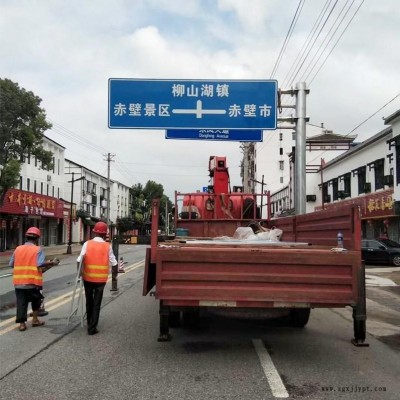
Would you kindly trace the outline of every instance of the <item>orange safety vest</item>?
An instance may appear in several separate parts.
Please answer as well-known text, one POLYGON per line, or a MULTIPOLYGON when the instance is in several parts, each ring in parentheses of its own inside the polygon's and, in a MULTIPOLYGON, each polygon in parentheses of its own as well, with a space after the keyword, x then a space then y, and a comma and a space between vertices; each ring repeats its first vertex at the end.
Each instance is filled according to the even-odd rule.
POLYGON ((13 284, 16 285, 35 285, 41 288, 43 284, 42 272, 38 268, 37 263, 37 259, 38 253, 40 249, 39 246, 33 245, 21 245, 16 248, 14 254, 14 261, 13 284))
POLYGON ((109 264, 109 256, 110 244, 106 242, 99 242, 92 240, 88 240, 86 247, 86 253, 84 257, 83 280, 90 282, 99 283, 106 283, 108 278, 109 264))

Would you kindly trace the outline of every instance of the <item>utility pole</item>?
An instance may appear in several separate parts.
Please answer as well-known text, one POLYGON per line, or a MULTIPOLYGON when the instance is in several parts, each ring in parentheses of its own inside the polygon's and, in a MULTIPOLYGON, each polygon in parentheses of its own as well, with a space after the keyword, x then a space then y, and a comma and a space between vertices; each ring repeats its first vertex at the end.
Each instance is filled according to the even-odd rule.
POLYGON ((107 169, 107 217, 106 222, 108 227, 110 228, 110 220, 111 222, 110 215, 110 165, 111 161, 115 161, 113 159, 115 156, 115 154, 108 153, 104 155, 106 157, 105 162, 106 160, 108 164, 107 169))
POLYGON ((74 179, 74 172, 72 172, 72 180, 67 182, 72 184, 71 185, 71 198, 70 205, 69 224, 69 236, 67 250, 66 254, 72 254, 72 218, 73 204, 74 184, 76 182, 85 179, 84 175, 77 179, 74 179))

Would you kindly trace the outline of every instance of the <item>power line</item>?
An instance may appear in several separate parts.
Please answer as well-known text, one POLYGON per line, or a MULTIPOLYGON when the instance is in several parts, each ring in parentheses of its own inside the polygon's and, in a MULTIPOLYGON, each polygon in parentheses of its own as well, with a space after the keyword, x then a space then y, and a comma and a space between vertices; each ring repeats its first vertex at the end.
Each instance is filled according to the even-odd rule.
POLYGON ((314 33, 322 20, 323 16, 324 15, 332 0, 327 0, 315 22, 304 43, 297 56, 285 77, 283 80, 283 87, 285 87, 291 79, 293 71, 298 65, 303 55, 307 49, 311 40, 311 39, 314 35, 314 33), (289 77, 291 78, 287 80, 288 76, 289 77))
POLYGON ((361 7, 364 2, 364 0, 362 0, 362 1, 351 18, 343 31, 337 40, 325 59, 316 73, 313 77, 308 85, 310 88, 311 83, 313 82, 315 78, 318 74, 331 54, 342 37, 343 35, 346 31, 361 7))
POLYGON ((347 6, 348 2, 347 0, 335 20, 320 46, 319 47, 313 58, 304 72, 302 77, 299 81, 306 81, 318 63, 329 44, 331 42, 342 23, 352 7, 355 1, 356 0, 352 0, 350 5, 338 24, 331 36, 330 33, 334 27, 347 6), (327 39, 329 35, 330 37, 322 51, 319 56, 315 62, 314 61, 321 49, 327 39), (304 78, 307 71, 312 65, 312 68, 304 78))
MULTIPOLYGON (((398 93, 398 94, 386 103, 380 108, 366 119, 355 127, 355 128, 345 135, 343 136, 345 137, 349 136, 349 135, 365 123, 374 116, 380 111, 395 100, 397 98, 400 96, 400 93, 398 93)), ((309 162, 310 163, 321 157, 321 156, 327 152, 327 149, 320 154, 309 162)))
POLYGON ((348 136, 349 135, 365 123, 374 116, 380 111, 392 102, 398 97, 400 96, 400 93, 399 93, 385 104, 379 109, 374 113, 362 122, 359 124, 347 134, 344 136, 348 136))
POLYGON ((289 84, 292 85, 296 77, 300 72, 300 71, 309 55, 316 42, 320 36, 323 30, 331 16, 333 11, 335 8, 338 2, 338 0, 336 0, 334 4, 326 17, 324 22, 317 35, 314 39, 312 44, 304 58, 302 62, 293 76, 293 78, 289 84))
POLYGON ((291 36, 301 12, 305 2, 305 0, 300 0, 288 31, 281 49, 272 71, 271 75, 271 79, 276 71, 277 71, 278 67, 283 56, 283 54, 286 49, 287 45, 289 42, 291 36))

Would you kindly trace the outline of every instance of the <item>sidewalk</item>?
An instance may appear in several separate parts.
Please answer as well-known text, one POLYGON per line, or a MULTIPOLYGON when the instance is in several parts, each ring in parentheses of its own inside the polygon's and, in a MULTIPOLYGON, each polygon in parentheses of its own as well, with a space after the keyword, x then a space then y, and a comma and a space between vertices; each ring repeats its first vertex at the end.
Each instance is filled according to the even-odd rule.
MULTIPOLYGON (((42 246, 46 259, 47 260, 56 257, 59 259, 62 259, 71 255, 71 254, 66 254, 67 250, 67 244, 62 244, 64 245, 42 246)), ((13 250, 8 250, 4 252, 0 252, 0 269, 8 267, 9 260, 13 253, 13 250)), ((83 246, 79 244, 73 244, 71 247, 72 254, 78 256, 83 246)))

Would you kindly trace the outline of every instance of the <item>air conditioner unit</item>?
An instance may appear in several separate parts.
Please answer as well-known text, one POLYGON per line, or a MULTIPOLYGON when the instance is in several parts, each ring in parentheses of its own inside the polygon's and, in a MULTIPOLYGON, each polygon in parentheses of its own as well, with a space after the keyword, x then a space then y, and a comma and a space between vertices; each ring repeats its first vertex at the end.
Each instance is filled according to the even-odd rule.
POLYGON ((385 175, 383 181, 384 185, 389 186, 393 186, 393 181, 394 183, 393 176, 394 175, 385 175))
POLYGON ((316 195, 306 195, 306 201, 309 202, 315 202, 316 200, 316 195))
POLYGON ((371 184, 370 182, 366 182, 365 184, 364 182, 364 192, 366 193, 370 193, 371 191, 371 184))
POLYGON ((338 198, 343 199, 347 197, 348 197, 348 193, 344 191, 338 191, 338 198))
POLYGON ((47 180, 48 182, 51 181, 51 175, 47 175, 47 180))

